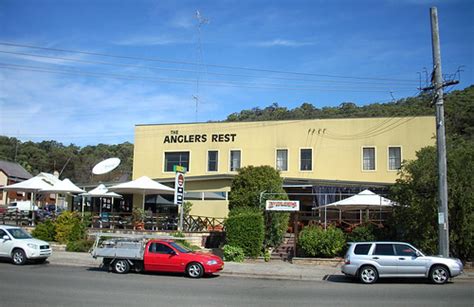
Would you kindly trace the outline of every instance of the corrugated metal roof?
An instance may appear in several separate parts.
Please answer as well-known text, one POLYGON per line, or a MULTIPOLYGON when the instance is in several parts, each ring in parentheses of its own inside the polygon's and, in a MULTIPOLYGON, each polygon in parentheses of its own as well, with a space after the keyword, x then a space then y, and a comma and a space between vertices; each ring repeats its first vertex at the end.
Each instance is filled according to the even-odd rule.
POLYGON ((26 179, 32 178, 32 175, 27 171, 20 165, 18 163, 1 160, 0 161, 0 170, 4 172, 7 176, 11 178, 26 179))

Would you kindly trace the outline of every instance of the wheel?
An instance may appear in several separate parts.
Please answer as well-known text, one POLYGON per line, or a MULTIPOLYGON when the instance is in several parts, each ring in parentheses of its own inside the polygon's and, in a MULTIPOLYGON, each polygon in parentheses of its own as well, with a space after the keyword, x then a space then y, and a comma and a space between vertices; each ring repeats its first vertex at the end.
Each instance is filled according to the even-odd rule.
POLYGON ((362 283, 368 284, 372 284, 376 282, 378 278, 378 273, 376 269, 374 267, 370 266, 364 266, 359 269, 359 278, 362 283))
POLYGON ((130 268, 130 266, 127 260, 121 259, 114 261, 113 267, 114 271, 119 274, 125 274, 129 272, 130 268))
POLYGON ((186 269, 186 274, 191 278, 198 278, 202 277, 204 273, 204 269, 202 265, 201 264, 196 262, 193 262, 189 264, 186 269))
POLYGON ((449 278, 449 272, 447 268, 443 266, 440 265, 436 265, 438 266, 434 266, 430 271, 430 275, 429 276, 431 281, 436 284, 443 284, 447 282, 449 278))
POLYGON ((15 265, 21 265, 25 264, 27 259, 24 251, 20 249, 15 249, 12 253, 12 260, 15 265))

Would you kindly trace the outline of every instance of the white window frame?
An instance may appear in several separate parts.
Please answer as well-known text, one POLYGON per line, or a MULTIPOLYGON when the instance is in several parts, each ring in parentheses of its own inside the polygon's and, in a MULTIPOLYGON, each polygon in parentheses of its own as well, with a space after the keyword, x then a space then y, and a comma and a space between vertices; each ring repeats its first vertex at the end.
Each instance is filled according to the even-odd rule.
POLYGON ((289 159, 290 153, 288 148, 276 148, 275 151, 275 169, 280 171, 281 172, 288 172, 289 170, 289 159), (283 151, 281 150, 285 150, 287 154, 286 157, 286 170, 279 170, 278 167, 278 151, 283 151))
POLYGON ((219 172, 219 165, 220 155, 220 151, 216 149, 209 149, 208 151, 207 149, 206 162, 206 172, 211 173, 215 173, 219 172), (209 152, 217 152, 217 161, 216 170, 214 171, 210 171, 209 168, 209 152))
POLYGON ((298 151, 298 168, 300 172, 313 172, 314 166, 314 151, 312 147, 300 147, 298 151), (311 169, 309 170, 302 170, 301 167, 301 154, 302 150, 306 150, 307 149, 311 150, 311 169))
POLYGON ((375 146, 368 145, 366 146, 362 146, 361 149, 361 170, 364 172, 376 172, 377 170, 377 147, 375 146), (364 149, 368 149, 370 148, 374 149, 374 169, 364 169, 364 149))
POLYGON ((182 149, 184 150, 169 150, 163 151, 163 160, 162 167, 163 173, 175 173, 172 171, 166 171, 165 167, 166 165, 166 153, 186 152, 190 153, 189 154, 189 164, 186 173, 190 173, 191 171, 192 152, 193 151, 186 149, 182 149))
POLYGON ((235 151, 239 151, 240 153, 240 161, 238 169, 243 167, 243 158, 242 149, 238 148, 232 148, 234 149, 229 149, 229 153, 228 158, 229 156, 229 162, 228 166, 229 172, 237 172, 237 170, 232 170, 232 152, 235 151))
POLYGON ((399 148, 400 150, 400 167, 401 167, 403 159, 403 153, 402 146, 400 145, 390 145, 388 146, 387 147, 387 170, 391 172, 397 172, 401 169, 391 169, 390 166, 390 148, 399 148))

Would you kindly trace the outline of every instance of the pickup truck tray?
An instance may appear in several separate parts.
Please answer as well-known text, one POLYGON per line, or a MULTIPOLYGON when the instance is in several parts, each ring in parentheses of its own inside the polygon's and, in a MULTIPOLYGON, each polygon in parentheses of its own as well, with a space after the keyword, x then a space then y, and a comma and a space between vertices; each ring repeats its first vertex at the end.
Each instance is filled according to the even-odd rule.
POLYGON ((136 235, 105 233, 95 233, 96 239, 90 253, 91 253, 94 258, 100 257, 107 258, 120 258, 134 260, 143 260, 144 251, 147 241, 152 238, 173 239, 177 239, 171 236, 136 235))

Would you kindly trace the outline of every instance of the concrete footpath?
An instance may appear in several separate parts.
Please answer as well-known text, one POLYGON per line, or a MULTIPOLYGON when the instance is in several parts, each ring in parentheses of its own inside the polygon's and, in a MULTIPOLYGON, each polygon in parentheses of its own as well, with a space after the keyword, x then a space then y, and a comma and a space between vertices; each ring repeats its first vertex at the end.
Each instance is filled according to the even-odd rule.
MULTIPOLYGON (((277 260, 272 260, 269 262, 265 262, 257 260, 249 260, 242 263, 226 262, 223 271, 218 275, 229 276, 270 279, 319 281, 329 279, 338 279, 343 277, 340 271, 340 266, 305 264, 294 264, 277 260)), ((76 266, 98 268, 101 264, 102 258, 95 259, 88 253, 82 253, 59 251, 53 251, 53 255, 48 260, 51 265, 76 266)), ((463 275, 456 277, 456 279, 474 279, 474 270, 467 270, 463 275)))

